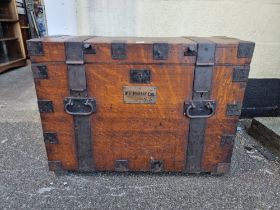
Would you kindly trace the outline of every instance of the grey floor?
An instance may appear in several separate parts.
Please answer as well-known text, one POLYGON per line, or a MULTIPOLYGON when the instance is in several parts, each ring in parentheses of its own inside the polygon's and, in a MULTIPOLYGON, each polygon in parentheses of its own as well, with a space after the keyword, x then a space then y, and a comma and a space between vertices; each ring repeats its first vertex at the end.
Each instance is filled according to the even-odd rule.
POLYGON ((54 173, 48 171, 46 154, 43 141, 33 82, 29 66, 17 70, 13 70, 0 75, 0 209, 280 209, 280 164, 264 150, 245 150, 246 146, 259 148, 255 140, 249 137, 241 124, 238 130, 230 174, 218 177, 209 176, 168 174, 157 175, 145 174, 120 174, 106 173, 84 174, 69 174, 57 177, 54 173))

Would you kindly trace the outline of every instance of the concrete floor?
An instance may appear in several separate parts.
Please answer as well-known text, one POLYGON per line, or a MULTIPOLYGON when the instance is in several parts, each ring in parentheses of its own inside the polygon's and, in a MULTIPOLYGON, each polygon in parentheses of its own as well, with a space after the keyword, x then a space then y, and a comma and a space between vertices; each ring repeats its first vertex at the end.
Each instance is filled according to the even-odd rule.
POLYGON ((280 165, 273 158, 268 160, 262 151, 253 148, 261 148, 256 141, 249 136, 241 125, 238 130, 232 163, 231 173, 218 177, 209 176, 169 174, 154 175, 148 174, 122 174, 106 173, 84 174, 70 174, 58 176, 48 171, 46 154, 42 137, 42 133, 33 82, 30 67, 26 67, 17 70, 13 70, 0 75, 0 209, 276 209, 280 209, 280 165))

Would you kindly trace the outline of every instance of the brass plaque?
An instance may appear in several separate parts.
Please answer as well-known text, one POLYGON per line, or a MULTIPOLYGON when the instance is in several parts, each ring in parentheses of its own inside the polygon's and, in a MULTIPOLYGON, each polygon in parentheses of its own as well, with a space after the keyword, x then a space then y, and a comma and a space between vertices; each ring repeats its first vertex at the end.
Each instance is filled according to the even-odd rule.
POLYGON ((156 103, 156 89, 158 88, 151 86, 124 86, 123 89, 124 99, 124 103, 133 104, 152 104, 156 103))

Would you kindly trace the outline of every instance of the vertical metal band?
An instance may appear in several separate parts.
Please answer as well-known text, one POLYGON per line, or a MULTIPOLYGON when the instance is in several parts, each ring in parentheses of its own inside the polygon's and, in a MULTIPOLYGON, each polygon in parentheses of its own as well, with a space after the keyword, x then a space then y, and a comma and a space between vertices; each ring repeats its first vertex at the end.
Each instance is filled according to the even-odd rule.
POLYGON ((78 36, 80 37, 75 37, 71 39, 67 40, 68 41, 64 43, 65 47, 66 64, 83 64, 84 62, 84 58, 83 54, 84 46, 83 41, 84 41, 88 39, 92 37, 89 36, 78 36))
POLYGON ((78 169, 82 171, 88 171, 93 170, 93 159, 92 152, 91 131, 91 117, 89 116, 74 116, 74 127, 76 143, 77 156, 78 164, 78 169))
POLYGON ((201 160, 203 152, 204 138, 204 132, 205 128, 206 120, 202 118, 198 119, 190 119, 189 134, 187 150, 186 167, 186 171, 190 173, 198 173, 200 172, 201 164, 201 160))
MULTIPOLYGON (((92 141, 91 134, 91 116, 73 115, 76 146, 78 165, 78 169, 82 171, 88 171, 93 169, 92 141)), ((87 97, 86 79, 85 70, 85 65, 68 65, 68 71, 69 85, 70 97, 87 97)))
MULTIPOLYGON (((209 41, 203 38, 196 38, 192 37, 188 38, 196 42, 198 47, 197 52, 198 52, 197 57, 195 70, 194 75, 193 89, 192 100, 206 100, 210 99, 212 80, 213 68, 215 57, 215 43, 209 41)), ((201 172, 201 162, 203 154, 204 144, 204 135, 206 124, 207 118, 200 118, 198 119, 190 119, 189 132, 187 149, 186 154, 186 172, 191 173, 197 173, 201 172)))
MULTIPOLYGON (((91 37, 77 37, 65 43, 66 62, 68 65, 68 81, 70 96, 73 97, 88 97, 87 89, 86 78, 83 54, 83 41, 91 37)), ((94 167, 93 162, 92 146, 91 125, 91 115, 73 115, 76 147, 78 166, 78 170, 83 171, 92 171, 94 167)))

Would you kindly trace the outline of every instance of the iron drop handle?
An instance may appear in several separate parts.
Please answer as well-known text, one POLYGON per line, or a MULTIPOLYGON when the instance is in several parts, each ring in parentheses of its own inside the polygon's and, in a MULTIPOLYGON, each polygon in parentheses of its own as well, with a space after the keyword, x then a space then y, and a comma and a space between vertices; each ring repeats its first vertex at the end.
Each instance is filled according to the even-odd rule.
POLYGON ((215 102, 211 101, 191 101, 188 105, 187 103, 187 107, 185 107, 185 110, 184 115, 189 117, 190 118, 208 118, 214 115, 215 113, 215 102), (191 110, 196 109, 198 107, 199 110, 203 108, 205 112, 205 110, 209 110, 209 114, 198 114, 200 113, 193 115, 195 114, 191 114, 191 110))
POLYGON ((71 115, 80 115, 85 116, 93 114, 96 110, 96 103, 94 99, 86 98, 81 98, 67 97, 69 98, 65 98, 65 102, 64 108, 65 112, 71 115))

